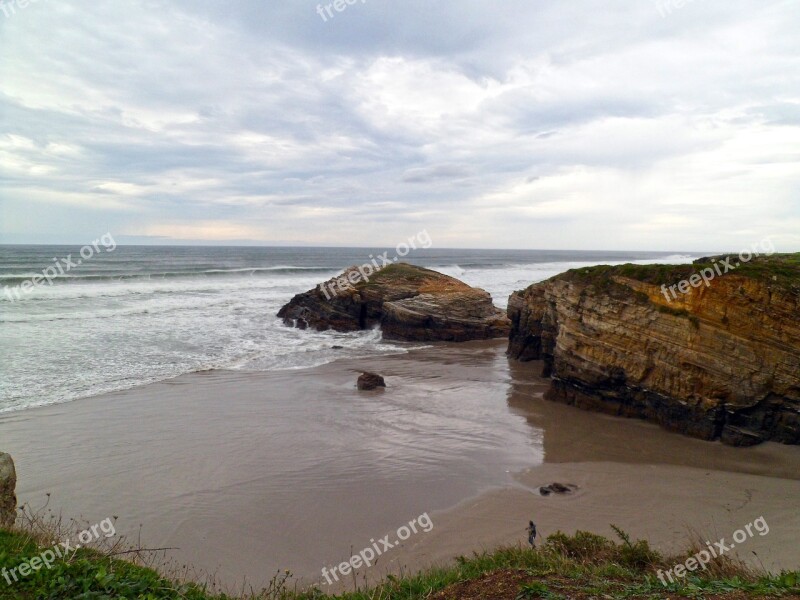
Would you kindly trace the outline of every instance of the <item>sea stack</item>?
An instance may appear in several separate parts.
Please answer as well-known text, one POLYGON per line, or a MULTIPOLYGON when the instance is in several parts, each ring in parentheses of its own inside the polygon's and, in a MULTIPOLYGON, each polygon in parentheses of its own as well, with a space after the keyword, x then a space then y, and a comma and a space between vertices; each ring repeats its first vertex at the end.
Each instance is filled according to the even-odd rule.
POLYGON ((689 265, 640 265, 604 266, 572 270, 511 295, 508 311, 512 324, 508 354, 516 360, 543 360, 544 375, 552 378, 548 399, 610 414, 647 419, 673 431, 708 440, 717 440, 733 445, 752 445, 767 440, 798 445, 800 441, 800 254, 760 257, 708 282, 689 286, 687 293, 673 294, 668 288, 706 269, 712 269, 727 257, 708 257, 689 265))
POLYGON ((361 276, 359 267, 351 267, 341 275, 295 297, 279 311, 278 315, 288 325, 304 329, 308 327, 319 330, 354 331, 380 327, 386 339, 413 341, 462 341, 507 337, 510 330, 510 323, 504 311, 494 306, 490 295, 485 291, 438 272, 404 263, 396 263, 366 277, 361 276))

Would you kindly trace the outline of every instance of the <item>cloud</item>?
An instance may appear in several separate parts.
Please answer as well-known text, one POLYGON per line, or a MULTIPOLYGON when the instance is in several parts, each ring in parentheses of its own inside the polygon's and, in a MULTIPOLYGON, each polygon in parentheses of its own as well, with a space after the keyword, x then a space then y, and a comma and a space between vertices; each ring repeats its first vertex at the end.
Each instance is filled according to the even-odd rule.
POLYGON ((445 179, 461 179, 470 175, 470 170, 457 165, 438 165, 436 166, 410 169, 403 174, 402 180, 406 182, 419 183, 423 183, 445 179))
POLYGON ((691 2, 663 17, 656 3, 588 0, 546 5, 517 0, 492 5, 476 0, 390 3, 378 0, 355 4, 325 23, 316 12, 317 1, 253 0, 224 4, 210 0, 112 0, 100 4, 68 0, 33 3, 0 21, 0 168, 1 240, 85 242, 99 228, 140 239, 207 240, 378 246, 394 241, 398 231, 427 229, 438 243, 456 246, 699 250, 735 248, 772 234, 788 250, 798 247, 800 103, 800 15, 783 1, 691 2))

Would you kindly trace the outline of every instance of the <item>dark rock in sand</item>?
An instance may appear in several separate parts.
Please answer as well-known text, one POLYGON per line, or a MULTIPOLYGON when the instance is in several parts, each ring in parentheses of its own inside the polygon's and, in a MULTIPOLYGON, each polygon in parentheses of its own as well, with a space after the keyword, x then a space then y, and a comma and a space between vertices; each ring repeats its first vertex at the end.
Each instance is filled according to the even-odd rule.
POLYGON ((555 482, 551 484, 546 486, 541 486, 539 489, 539 493, 544 496, 547 496, 553 493, 558 494, 568 494, 573 492, 578 487, 573 484, 568 484, 566 485, 555 482))
POLYGON ((388 266, 365 279, 357 267, 348 268, 342 276, 330 280, 307 292, 297 295, 279 311, 278 315, 287 325, 303 328, 309 327, 319 330, 354 331, 380 327, 386 339, 413 341, 462 341, 506 337, 510 330, 510 323, 504 311, 494 306, 488 293, 441 273, 403 263, 388 266))
POLYGON ((14 522, 16 517, 17 501, 15 493, 16 481, 16 475, 14 463, 10 455, 0 452, 0 527, 10 527, 14 522))
POLYGON ((723 428, 720 438, 723 443, 733 446, 740 447, 747 447, 757 445, 765 441, 764 435, 738 427, 727 425, 723 428))
POLYGON ((373 390, 379 387, 386 387, 386 385, 383 377, 375 373, 365 372, 360 375, 357 381, 357 386, 359 390, 373 390))

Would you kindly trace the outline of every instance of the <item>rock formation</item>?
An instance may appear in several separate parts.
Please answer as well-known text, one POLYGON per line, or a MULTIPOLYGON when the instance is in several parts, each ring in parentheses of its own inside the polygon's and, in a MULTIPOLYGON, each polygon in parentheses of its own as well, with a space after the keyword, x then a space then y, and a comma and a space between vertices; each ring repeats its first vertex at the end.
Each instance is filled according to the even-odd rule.
POLYGON ((644 418, 678 432, 708 440, 720 439, 730 445, 750 445, 768 440, 791 444, 800 444, 800 254, 761 257, 695 286, 692 276, 704 269, 716 268, 725 257, 706 258, 689 265, 628 265, 572 270, 513 294, 507 310, 512 323, 508 355, 519 360, 543 360, 545 376, 553 378, 546 398, 615 415, 644 418), (671 294, 669 286, 692 279, 693 283, 678 289, 687 293, 671 294))
POLYGON ((279 311, 278 315, 288 325, 303 328, 310 327, 318 330, 355 331, 379 326, 386 339, 414 341, 462 341, 503 337, 508 335, 510 324, 504 312, 493 305, 489 293, 441 273, 403 263, 390 265, 365 278, 360 276, 362 270, 356 267, 348 268, 341 276, 334 278, 307 292, 297 295, 279 311))
POLYGON ((15 494, 16 482, 16 474, 14 464, 10 455, 0 452, 0 527, 10 527, 14 522, 16 517, 17 501, 15 494))
POLYGON ((360 390, 373 390, 379 387, 385 388, 386 385, 383 377, 377 374, 368 372, 364 372, 358 377, 357 384, 357 388, 360 390))
POLYGON ((552 494, 564 495, 573 493, 579 487, 574 484, 563 484, 555 482, 545 486, 541 486, 538 490, 540 495, 544 496, 548 496, 552 494))

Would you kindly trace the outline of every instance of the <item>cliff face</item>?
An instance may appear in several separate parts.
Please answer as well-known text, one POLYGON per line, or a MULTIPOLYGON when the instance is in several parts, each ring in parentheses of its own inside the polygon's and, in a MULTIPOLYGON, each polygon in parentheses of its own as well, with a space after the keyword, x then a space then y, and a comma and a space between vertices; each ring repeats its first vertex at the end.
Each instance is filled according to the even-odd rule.
POLYGON ((399 263, 387 267, 366 277, 360 276, 357 267, 348 268, 341 277, 332 279, 309 291, 297 295, 279 311, 278 315, 288 325, 303 328, 309 327, 320 330, 355 331, 379 326, 386 339, 417 341, 461 341, 507 337, 511 325, 504 311, 494 306, 488 293, 446 275, 420 267, 399 263))
POLYGON ((513 294, 507 311, 512 322, 508 354, 519 360, 543 359, 545 374, 553 379, 547 398, 610 414, 648 419, 674 431, 709 440, 719 439, 732 445, 748 445, 769 440, 797 445, 800 439, 800 254, 755 261, 743 270, 730 272, 675 298, 665 293, 662 284, 673 285, 708 265, 599 267, 571 271, 513 294))

